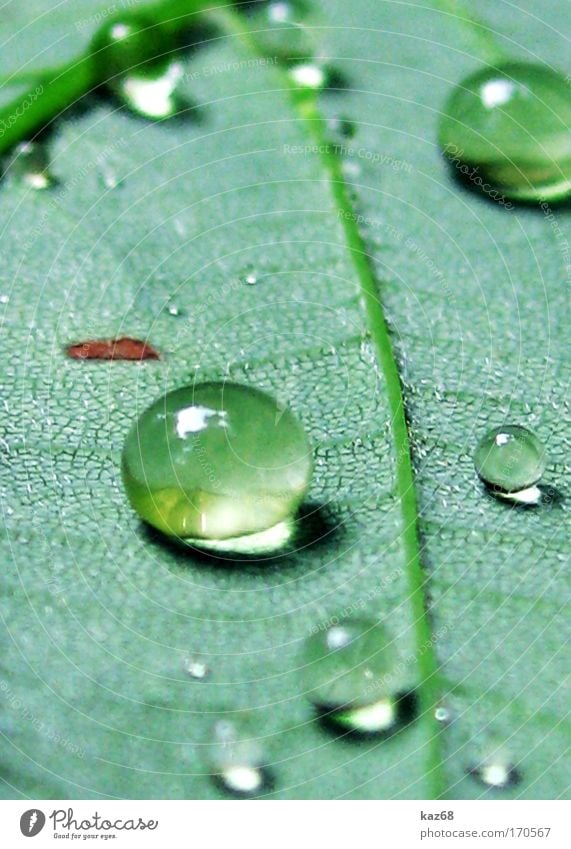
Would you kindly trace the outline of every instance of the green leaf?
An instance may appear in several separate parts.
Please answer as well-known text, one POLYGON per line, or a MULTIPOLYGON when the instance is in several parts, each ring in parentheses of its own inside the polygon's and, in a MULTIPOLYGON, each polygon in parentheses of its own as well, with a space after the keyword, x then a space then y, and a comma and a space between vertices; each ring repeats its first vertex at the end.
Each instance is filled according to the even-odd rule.
MULTIPOLYGON (((217 798, 221 793, 208 776, 207 749, 213 717, 220 712, 251 708, 275 766, 277 798, 465 798, 484 791, 465 770, 493 739, 521 769, 522 783, 501 794, 532 798, 564 795, 569 782, 561 758, 568 738, 563 603, 570 591, 562 571, 569 544, 565 503, 549 510, 513 511, 487 498, 474 477, 470 453, 480 432, 505 416, 533 427, 549 446, 549 482, 566 492, 570 469, 564 465, 566 397, 568 215, 502 210, 456 186, 435 148, 437 115, 449 87, 486 59, 473 24, 433 5, 323 2, 316 34, 348 84, 320 98, 320 109, 356 120, 359 129, 346 150, 332 153, 318 112, 293 98, 280 68, 258 56, 238 25, 187 57, 186 93, 198 106, 178 121, 150 125, 95 98, 57 125, 51 141, 58 190, 39 194, 6 182, 1 189, 4 383, 2 492, 5 560, 1 607, 10 649, 0 662, 0 760, 6 797, 217 798), (286 556, 250 563, 217 563, 173 550, 144 529, 126 504, 117 467, 122 444, 134 416, 166 389, 224 375, 266 389, 291 405, 305 423, 317 451, 311 502, 321 507, 323 539, 286 556), (419 698, 419 717, 387 740, 336 739, 317 723, 299 687, 298 654, 304 636, 345 611, 380 617, 395 634, 419 698), (67 343, 115 335, 146 337, 164 356, 157 364, 74 362, 63 355, 67 343), (204 683, 186 678, 183 657, 196 651, 208 655, 213 676, 204 683), (446 695, 457 717, 445 733, 438 730, 431 711, 440 694, 446 695), (398 352, 416 469, 413 479, 394 351, 398 352), (243 285, 244 269, 256 269, 257 285, 243 285)), ((36 1, 48 55, 62 31, 71 56, 80 55, 92 30, 36 1)), ((37 61, 40 43, 29 38, 29 65, 37 61)), ((13 34, 14 18, 0 23, 0 34, 13 34)))

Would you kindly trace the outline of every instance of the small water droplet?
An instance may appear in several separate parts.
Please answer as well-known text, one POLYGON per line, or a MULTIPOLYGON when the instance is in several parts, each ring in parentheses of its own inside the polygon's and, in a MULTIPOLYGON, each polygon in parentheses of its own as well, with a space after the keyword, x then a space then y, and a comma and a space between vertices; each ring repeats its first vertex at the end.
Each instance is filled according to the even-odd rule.
POLYGON ((131 14, 128 19, 119 19, 106 23, 96 34, 92 42, 92 54, 99 69, 99 80, 127 106, 139 115, 152 119, 162 119, 170 117, 180 111, 182 104, 177 92, 178 86, 183 76, 183 68, 172 48, 171 40, 161 25, 143 14, 131 14))
POLYGON ((170 315, 174 317, 178 317, 184 314, 184 310, 174 302, 170 302, 167 306, 167 310, 170 315))
POLYGON ((234 795, 241 796, 254 796, 266 789, 271 783, 263 744, 259 736, 260 728, 248 714, 234 714, 228 718, 219 719, 215 724, 213 732, 214 741, 209 752, 210 769, 225 789, 234 795))
POLYGON ((8 304, 10 300, 10 297, 7 295, 0 295, 0 303, 4 304, 8 304))
POLYGON ((327 83, 327 74, 326 70, 323 66, 313 62, 303 62, 294 65, 290 68, 289 73, 291 80, 300 88, 314 91, 318 91, 324 88, 327 83))
POLYGON ((491 755, 469 768, 469 773, 481 783, 490 788, 499 789, 504 789, 517 785, 521 779, 519 771, 515 765, 504 755, 498 752, 491 755))
POLYGON ((195 655, 185 658, 185 669, 190 677, 196 680, 205 680, 210 674, 210 669, 205 659, 199 655, 195 655))
POLYGON ((304 644, 302 655, 302 679, 305 692, 327 721, 348 729, 362 733, 375 733, 387 731, 399 722, 399 701, 406 688, 403 675, 404 665, 398 662, 398 655, 384 627, 373 621, 361 618, 342 619, 342 620, 310 636, 304 644))
POLYGON ((452 710, 448 706, 444 705, 440 705, 435 708, 434 712, 434 716, 435 720, 443 725, 449 724, 452 720, 452 710))
POLYGON ((247 266, 242 273, 240 278, 243 283, 250 286, 256 285, 258 278, 257 274, 252 266, 247 266))
POLYGON ((507 198, 524 201, 560 200, 571 193, 571 138, 565 130, 571 123, 571 98, 569 94, 569 80, 549 67, 522 62, 511 62, 498 67, 488 67, 470 76, 454 89, 445 107, 439 133, 439 141, 446 157, 457 175, 469 185, 502 203, 507 198))
POLYGON ((5 166, 4 173, 9 178, 25 184, 35 190, 42 190, 52 187, 56 182, 49 170, 49 158, 46 146, 38 142, 26 141, 17 145, 5 166))
POLYGON ((255 30, 255 37, 258 44, 267 56, 276 57, 279 61, 287 63, 310 57, 314 54, 316 46, 311 31, 306 25, 310 10, 306 4, 295 0, 274 0, 264 5, 261 12, 257 11, 252 17, 252 26, 255 30))
POLYGON ((524 503, 537 503, 540 493, 536 485, 544 473, 546 465, 545 449, 537 437, 530 431, 518 425, 507 425, 490 430, 479 442, 474 455, 474 463, 478 475, 495 495, 524 503))

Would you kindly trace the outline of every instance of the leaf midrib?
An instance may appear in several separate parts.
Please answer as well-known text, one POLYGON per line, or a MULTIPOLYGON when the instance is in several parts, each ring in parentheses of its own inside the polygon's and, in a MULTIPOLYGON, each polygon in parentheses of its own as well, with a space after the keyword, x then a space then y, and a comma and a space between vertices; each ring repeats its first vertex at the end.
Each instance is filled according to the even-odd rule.
MULTIPOLYGON (((402 526, 400 536, 409 588, 409 601, 413 612, 419 681, 419 722, 423 724, 428 741, 428 751, 425 773, 431 797, 437 799, 444 794, 446 785, 440 731, 433 712, 440 695, 440 683, 432 630, 428 615, 425 593, 426 579, 421 560, 419 517, 405 404, 398 366, 379 295, 382 284, 376 277, 369 254, 356 222, 356 217, 343 174, 340 160, 334 152, 327 133, 326 122, 317 105, 317 94, 300 97, 297 88, 283 69, 279 69, 293 109, 300 123, 317 146, 320 161, 344 231, 346 246, 357 275, 364 304, 368 329, 386 385, 386 391, 391 420, 396 472, 396 492, 401 510, 402 526)), ((248 53, 259 58, 264 57, 238 13, 225 7, 209 14, 225 36, 237 39, 248 53)))

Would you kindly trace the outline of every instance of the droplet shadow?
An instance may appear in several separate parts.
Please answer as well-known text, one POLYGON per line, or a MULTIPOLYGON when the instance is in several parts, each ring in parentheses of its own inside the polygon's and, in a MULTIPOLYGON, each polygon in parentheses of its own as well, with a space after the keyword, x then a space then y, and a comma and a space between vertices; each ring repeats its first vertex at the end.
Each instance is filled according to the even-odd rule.
POLYGON ((146 541, 155 546, 168 550, 176 556, 177 564, 187 566, 189 561, 219 568, 234 568, 238 565, 244 567, 267 570, 275 566, 294 568, 299 565, 299 555, 307 548, 316 549, 338 541, 343 529, 332 513, 322 505, 314 503, 307 503, 301 507, 293 521, 292 530, 288 540, 274 550, 262 553, 255 552, 224 550, 213 551, 199 546, 196 540, 190 542, 174 537, 168 537, 145 523, 141 523, 141 529, 146 541))
POLYGON ((555 509, 561 506, 565 499, 563 494, 557 487, 547 484, 540 483, 536 485, 537 492, 537 496, 535 500, 527 501, 521 501, 517 500, 517 493, 511 495, 501 490, 492 488, 482 484, 482 487, 486 496, 503 505, 508 509, 522 511, 548 509, 555 509))
POLYGON ((500 207, 505 207, 509 210, 514 209, 539 213, 545 215, 546 211, 542 207, 543 202, 547 203, 549 210, 560 212, 567 212, 571 210, 571 197, 564 196, 559 199, 544 200, 540 198, 532 199, 514 198, 504 194, 501 188, 492 186, 477 170, 475 174, 461 172, 460 167, 465 164, 472 172, 477 166, 473 164, 463 163, 459 166, 444 157, 452 180, 457 187, 490 204, 500 207), (480 186, 477 178, 481 179, 484 185, 480 186), (487 190, 484 186, 488 186, 487 190))

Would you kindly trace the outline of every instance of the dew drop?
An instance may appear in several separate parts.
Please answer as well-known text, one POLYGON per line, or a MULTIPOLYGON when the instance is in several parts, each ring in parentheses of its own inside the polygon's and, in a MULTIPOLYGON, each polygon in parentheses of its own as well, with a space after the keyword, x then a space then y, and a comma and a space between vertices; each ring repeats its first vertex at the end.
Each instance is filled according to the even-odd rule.
POLYGON ((252 19, 252 27, 255 27, 255 37, 258 44, 267 56, 275 57, 278 61, 287 63, 309 58, 314 54, 316 46, 310 29, 306 26, 309 10, 306 3, 280 0, 273 0, 265 5, 261 12, 256 12, 252 19))
POLYGON ((186 658, 184 664, 186 671, 191 678, 195 680, 204 680, 210 676, 210 669, 205 659, 199 655, 193 655, 186 658))
POLYGON ((17 145, 5 166, 4 175, 26 185, 35 190, 43 190, 49 188, 55 184, 55 180, 50 173, 49 166, 49 158, 46 146, 39 142, 26 141, 17 145))
POLYGON ((327 85, 327 73, 324 66, 311 62, 304 62, 293 65, 289 70, 291 81, 302 89, 317 91, 321 90, 327 85))
POLYGON ((546 465, 545 449, 534 433, 519 425, 506 425, 492 429, 480 440, 474 455, 475 468, 482 481, 498 496, 525 503, 536 503, 540 494, 536 485, 544 473, 546 465))
POLYGON ((288 408, 285 412, 272 397, 254 388, 230 382, 212 382, 193 385, 167 393, 147 409, 135 423, 126 440, 122 460, 123 480, 131 504, 144 520, 162 532, 198 546, 228 545, 237 538, 272 531, 294 516, 308 489, 312 470, 312 452, 302 426, 288 408))
POLYGON ((474 187, 498 199, 498 194, 519 201, 560 200, 571 193, 571 94, 568 80, 548 67, 521 62, 511 62, 496 68, 487 68, 470 76, 454 89, 446 105, 439 133, 439 141, 446 157, 459 176, 474 187))
POLYGON ((174 317, 178 317, 184 314, 184 310, 177 304, 173 302, 169 302, 167 305, 167 311, 170 315, 174 317))
POLYGON ((521 779, 519 771, 515 765, 508 759, 499 753, 495 753, 473 766, 469 768, 469 772, 474 778, 487 787, 497 789, 504 789, 517 785, 521 779))
POLYGON ((92 55, 98 69, 98 78, 111 92, 133 111, 144 117, 157 120, 171 117, 181 110, 182 102, 178 94, 178 86, 183 76, 183 68, 172 48, 171 42, 161 25, 141 13, 106 23, 96 34, 92 42, 92 55))
POLYGON ((259 729, 250 716, 242 714, 233 714, 231 718, 220 719, 215 723, 213 733, 214 741, 210 748, 209 759, 211 772, 228 792, 238 796, 254 796, 268 787, 270 783, 270 777, 266 762, 265 751, 259 736, 259 729))
POLYGON ((360 618, 347 618, 313 634, 305 642, 301 656, 302 682, 305 693, 327 721, 358 733, 375 733, 389 731, 399 720, 399 701, 404 689, 403 670, 392 642, 383 626, 371 620, 360 618))
POLYGON ((243 278, 243 282, 247 285, 254 286, 258 281, 257 275, 254 272, 250 272, 246 274, 245 274, 243 278))
POLYGON ((437 722, 443 725, 448 725, 452 720, 452 712, 450 708, 445 705, 438 705, 434 711, 434 717, 437 722))

